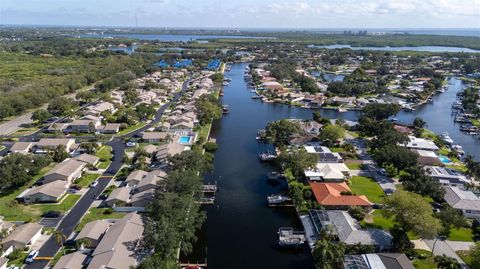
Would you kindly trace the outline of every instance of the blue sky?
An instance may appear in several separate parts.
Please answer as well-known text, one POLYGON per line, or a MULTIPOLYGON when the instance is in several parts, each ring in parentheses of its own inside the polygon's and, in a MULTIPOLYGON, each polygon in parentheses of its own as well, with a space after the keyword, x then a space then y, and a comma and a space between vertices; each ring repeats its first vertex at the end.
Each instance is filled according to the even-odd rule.
POLYGON ((0 0, 0 23, 5 24, 81 25, 100 26, 135 26, 135 13, 138 18, 138 25, 144 27, 211 27, 234 28, 480 28, 480 0, 0 0))

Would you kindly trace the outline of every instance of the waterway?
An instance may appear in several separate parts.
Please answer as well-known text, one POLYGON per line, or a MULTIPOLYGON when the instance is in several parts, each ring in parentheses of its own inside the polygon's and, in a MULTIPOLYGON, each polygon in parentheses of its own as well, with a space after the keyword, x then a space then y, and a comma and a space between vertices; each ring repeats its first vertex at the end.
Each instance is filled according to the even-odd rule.
POLYGON ((124 34, 118 33, 116 34, 83 34, 77 36, 84 38, 128 38, 142 40, 154 40, 166 42, 186 42, 198 40, 217 39, 227 38, 230 39, 246 39, 244 38, 253 39, 271 39, 272 37, 243 36, 237 35, 185 35, 151 34, 124 34))
MULTIPOLYGON (((313 264, 311 256, 306 249, 295 251, 279 250, 276 245, 278 228, 287 226, 302 229, 293 208, 270 209, 266 205, 266 195, 287 190, 285 184, 269 182, 266 176, 269 171, 274 171, 275 167, 258 162, 257 153, 266 150, 268 146, 257 142, 255 136, 258 130, 265 127, 268 122, 285 118, 310 118, 313 110, 277 104, 266 104, 250 98, 252 94, 247 88, 243 78, 245 64, 235 64, 226 76, 232 79, 230 85, 225 88, 225 94, 222 101, 230 106, 230 113, 214 123, 212 129, 212 137, 216 138, 219 148, 215 154, 214 171, 204 177, 207 183, 217 182, 220 189, 216 197, 216 205, 207 207, 207 220, 199 234, 199 241, 194 245, 195 252, 182 260, 193 262, 203 262, 206 256, 209 269, 277 268, 275 269, 311 268, 313 264)), ((447 131, 455 141, 463 146, 466 151, 479 158, 479 141, 472 137, 461 133, 451 118, 450 106, 458 91, 463 87, 462 81, 451 78, 447 92, 434 97, 434 103, 426 105, 412 112, 400 112, 396 117, 403 122, 412 122, 415 117, 422 117, 428 124, 428 128, 439 133, 447 131)), ((342 118, 348 120, 357 120, 359 111, 340 113, 335 110, 321 110, 323 116, 330 118, 342 118)))
POLYGON ((392 47, 353 47, 350 45, 343 45, 337 44, 339 45, 328 45, 322 46, 310 45, 307 47, 314 48, 339 49, 343 49, 346 48, 354 50, 361 50, 384 51, 409 51, 430 52, 457 52, 476 53, 480 53, 480 50, 476 50, 468 48, 458 47, 434 46, 414 46, 392 47))

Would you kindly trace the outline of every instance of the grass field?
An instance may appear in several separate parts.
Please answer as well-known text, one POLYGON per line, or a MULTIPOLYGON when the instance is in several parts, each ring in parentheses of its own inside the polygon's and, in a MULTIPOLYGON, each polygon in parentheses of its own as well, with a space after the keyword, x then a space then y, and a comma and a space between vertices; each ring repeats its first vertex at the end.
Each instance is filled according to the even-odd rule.
POLYGON ((415 258, 412 263, 416 269, 433 269, 437 268, 437 266, 433 259, 435 259, 429 255, 431 255, 431 252, 429 251, 417 249, 415 251, 417 254, 417 256, 420 256, 424 258, 415 258))
POLYGON ((347 167, 351 170, 362 170, 362 162, 360 161, 348 161, 345 163, 347 167))
POLYGON ((42 212, 52 211, 56 211, 65 212, 72 208, 80 198, 82 196, 78 195, 68 194, 68 196, 59 204, 41 204, 31 205, 31 207, 35 208, 42 212))
POLYGON ((84 216, 80 222, 75 229, 76 231, 80 231, 85 225, 86 224, 92 221, 106 219, 118 219, 123 217, 126 213, 120 212, 111 212, 110 214, 110 209, 106 208, 91 208, 84 216))
POLYGON ((122 136, 134 131, 143 127, 147 125, 149 123, 144 122, 140 122, 138 123, 130 126, 116 134, 116 136, 122 136))
POLYGON ((37 220, 40 214, 37 210, 31 207, 20 204, 14 199, 22 192, 32 185, 54 166, 56 164, 51 164, 40 171, 38 175, 34 176, 32 180, 23 186, 7 194, 3 194, 0 198, 0 215, 4 216, 6 221, 22 221, 37 220))
POLYGON ((368 217, 371 221, 372 222, 367 222, 364 220, 360 222, 361 226, 365 228, 376 228, 386 230, 388 230, 394 226, 394 223, 392 218, 385 218, 383 215, 383 210, 376 209, 368 216, 367 214, 366 220, 368 217))
POLYGON ((450 230, 450 234, 448 238, 448 240, 457 241, 465 241, 472 242, 474 241, 473 236, 474 238, 473 232, 471 228, 467 228, 463 227, 459 229, 455 228, 453 228, 450 230))
POLYGON ((75 180, 75 184, 80 186, 83 187, 87 187, 101 175, 99 174, 93 174, 86 173, 88 174, 84 174, 81 178, 76 181, 75 180))
POLYGON ((372 179, 367 177, 359 176, 354 176, 350 179, 350 183, 349 188, 356 194, 361 195, 365 195, 371 202, 376 203, 383 203, 384 193, 380 186, 372 179))
POLYGON ((98 166, 99 169, 106 169, 110 165, 112 156, 112 148, 109 146, 104 145, 97 151, 96 156, 100 158, 100 162, 98 166))

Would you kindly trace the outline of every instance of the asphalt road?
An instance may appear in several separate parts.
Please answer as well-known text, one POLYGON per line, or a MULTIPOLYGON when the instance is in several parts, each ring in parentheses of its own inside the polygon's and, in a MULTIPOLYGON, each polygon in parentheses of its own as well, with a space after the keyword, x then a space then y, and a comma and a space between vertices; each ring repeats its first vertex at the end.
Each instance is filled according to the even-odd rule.
MULTIPOLYGON (((102 175, 98 178, 99 184, 93 188, 90 188, 87 192, 65 216, 60 222, 58 228, 66 237, 70 236, 74 229, 96 199, 105 189, 114 176, 119 171, 123 164, 122 162, 125 148, 124 142, 122 138, 128 138, 137 135, 151 127, 160 121, 163 113, 168 109, 170 105, 176 103, 179 99, 184 91, 188 90, 188 86, 192 80, 190 79, 183 83, 181 91, 177 92, 171 102, 167 103, 157 110, 156 116, 154 120, 144 127, 121 137, 115 139, 107 144, 111 146, 113 151, 113 159, 111 164, 102 175)), ((59 251, 61 246, 57 243, 54 237, 52 235, 40 249, 38 257, 52 258, 59 251)), ((46 268, 49 262, 48 260, 37 260, 33 263, 29 264, 24 267, 26 269, 39 269, 46 268)), ((33 137, 28 137, 28 139, 32 139, 33 137)))

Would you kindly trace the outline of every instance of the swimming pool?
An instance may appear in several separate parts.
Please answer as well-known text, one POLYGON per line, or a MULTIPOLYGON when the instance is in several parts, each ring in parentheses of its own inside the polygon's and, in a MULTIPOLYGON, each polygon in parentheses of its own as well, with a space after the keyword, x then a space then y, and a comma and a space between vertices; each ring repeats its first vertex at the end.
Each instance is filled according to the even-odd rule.
POLYGON ((451 163, 450 159, 448 157, 440 155, 439 157, 438 157, 441 162, 445 164, 451 163))
POLYGON ((178 143, 182 144, 186 144, 190 143, 191 137, 192 136, 181 136, 178 141, 178 143))

